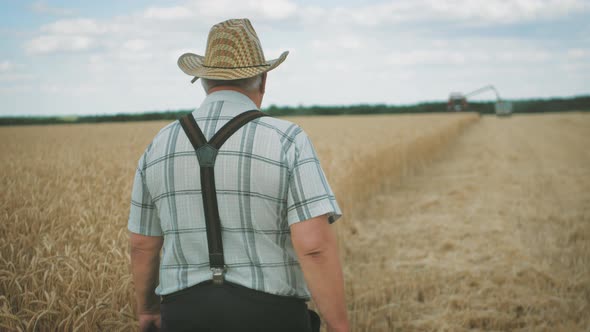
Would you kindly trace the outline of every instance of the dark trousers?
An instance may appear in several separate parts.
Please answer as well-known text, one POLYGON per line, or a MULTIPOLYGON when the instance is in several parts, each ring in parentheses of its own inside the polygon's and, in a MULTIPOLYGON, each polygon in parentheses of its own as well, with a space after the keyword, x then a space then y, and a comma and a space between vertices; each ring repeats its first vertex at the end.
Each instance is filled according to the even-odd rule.
POLYGON ((312 332, 319 331, 320 322, 319 317, 315 312, 308 310, 305 301, 296 298, 273 295, 226 282, 222 285, 214 285, 209 281, 163 297, 161 305, 161 330, 168 332, 194 331, 202 332, 257 331, 312 332))

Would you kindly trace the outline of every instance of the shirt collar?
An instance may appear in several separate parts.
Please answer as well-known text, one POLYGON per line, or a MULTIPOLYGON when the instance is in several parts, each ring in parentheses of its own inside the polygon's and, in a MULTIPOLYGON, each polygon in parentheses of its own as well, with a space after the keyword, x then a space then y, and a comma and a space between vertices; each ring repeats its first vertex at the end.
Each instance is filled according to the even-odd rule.
POLYGON ((231 90, 221 90, 212 93, 206 96, 206 97, 199 108, 204 108, 208 104, 220 101, 243 105, 245 109, 243 110, 246 111, 246 110, 259 109, 250 98, 243 94, 239 92, 231 90))

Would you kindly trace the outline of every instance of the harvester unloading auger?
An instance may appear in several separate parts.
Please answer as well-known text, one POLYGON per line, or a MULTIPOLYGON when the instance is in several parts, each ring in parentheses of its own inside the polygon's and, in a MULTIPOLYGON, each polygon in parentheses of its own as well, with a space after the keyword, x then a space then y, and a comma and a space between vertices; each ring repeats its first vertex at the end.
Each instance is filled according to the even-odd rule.
POLYGON ((495 94, 497 99, 495 105, 495 113, 499 116, 504 116, 512 114, 512 103, 507 101, 502 100, 499 93, 496 88, 492 85, 487 85, 464 95, 460 93, 451 93, 448 106, 449 110, 454 111, 462 111, 466 110, 467 106, 467 98, 484 92, 490 90, 492 90, 495 94))

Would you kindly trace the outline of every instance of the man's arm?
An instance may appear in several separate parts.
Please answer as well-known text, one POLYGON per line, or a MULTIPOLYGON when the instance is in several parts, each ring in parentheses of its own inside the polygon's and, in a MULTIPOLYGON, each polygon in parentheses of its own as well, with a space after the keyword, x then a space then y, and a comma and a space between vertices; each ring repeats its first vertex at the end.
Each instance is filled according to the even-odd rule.
POLYGON ((328 326, 328 331, 332 332, 349 331, 349 326, 345 300, 343 275, 338 253, 336 237, 329 224, 327 214, 291 225, 291 239, 313 299, 328 326))
POLYGON ((132 276, 134 281, 137 306, 137 312, 139 317, 140 331, 145 331, 149 326, 152 323, 159 327, 160 302, 158 297, 154 292, 159 280, 159 272, 160 252, 163 242, 163 236, 146 236, 134 233, 130 233, 130 249, 132 276))

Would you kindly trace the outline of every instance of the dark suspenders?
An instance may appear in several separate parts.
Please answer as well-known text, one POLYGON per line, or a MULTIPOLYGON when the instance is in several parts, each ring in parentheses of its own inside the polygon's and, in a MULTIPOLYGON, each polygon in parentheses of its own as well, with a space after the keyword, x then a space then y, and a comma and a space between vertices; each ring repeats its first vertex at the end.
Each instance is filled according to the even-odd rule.
POLYGON ((224 275, 227 269, 224 260, 220 220, 215 186, 214 169, 215 162, 218 151, 228 138, 232 136, 237 130, 250 121, 260 117, 265 116, 265 114, 257 110, 252 110, 239 114, 227 123, 207 142, 203 133, 190 113, 179 119, 180 123, 196 152, 200 168, 200 174, 202 195, 206 227, 209 256, 209 262, 213 275, 213 280, 214 284, 223 284, 224 279, 224 275))

